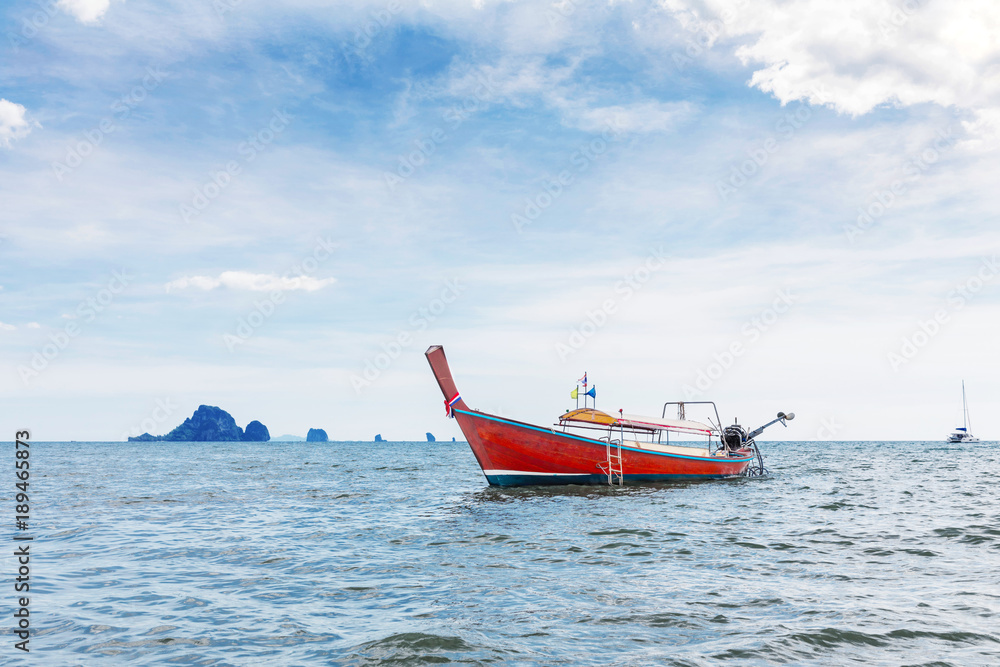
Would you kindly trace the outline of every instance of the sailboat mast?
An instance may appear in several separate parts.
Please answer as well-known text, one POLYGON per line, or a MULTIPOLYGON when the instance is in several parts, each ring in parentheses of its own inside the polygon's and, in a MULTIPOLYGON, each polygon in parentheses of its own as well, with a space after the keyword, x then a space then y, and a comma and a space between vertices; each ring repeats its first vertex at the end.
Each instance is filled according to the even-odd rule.
POLYGON ((966 429, 966 432, 970 432, 971 427, 970 422, 968 409, 967 404, 965 388, 963 379, 962 383, 963 393, 963 423, 966 429))

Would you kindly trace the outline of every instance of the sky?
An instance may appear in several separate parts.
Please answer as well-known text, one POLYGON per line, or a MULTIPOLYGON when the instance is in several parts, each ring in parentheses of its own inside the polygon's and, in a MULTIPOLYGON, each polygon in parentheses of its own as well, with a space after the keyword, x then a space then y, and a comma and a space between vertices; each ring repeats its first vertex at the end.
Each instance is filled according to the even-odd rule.
POLYGON ((221 406, 242 426, 259 419, 275 437, 323 427, 334 440, 461 438, 422 355, 430 344, 443 344, 462 395, 471 407, 544 425, 575 404, 568 395, 585 371, 603 410, 659 415, 668 400, 715 400, 724 421, 757 426, 781 410, 798 416, 765 437, 784 440, 941 440, 960 422, 963 379, 976 436, 1000 440, 997 325, 1000 321, 998 146, 1000 142, 1000 5, 990 1, 740 0, 614 2, 227 0, 11 0, 0 8, 0 436, 29 428, 35 440, 118 440, 144 432, 167 433, 202 404, 221 406))

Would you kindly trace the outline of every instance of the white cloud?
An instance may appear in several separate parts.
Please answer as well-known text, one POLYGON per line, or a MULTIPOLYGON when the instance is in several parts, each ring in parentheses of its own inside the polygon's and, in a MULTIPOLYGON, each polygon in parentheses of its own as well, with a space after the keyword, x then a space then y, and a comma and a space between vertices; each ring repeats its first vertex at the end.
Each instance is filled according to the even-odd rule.
POLYGON ((16 329, 17 328, 13 325, 8 324, 1 322, 0 323, 0 330, 7 331, 12 331, 16 329))
POLYGON ((540 57, 506 58, 497 65, 486 65, 474 68, 464 63, 455 65, 441 88, 430 87, 422 94, 426 97, 444 96, 462 100, 452 111, 479 110, 500 102, 517 107, 525 107, 539 102, 558 113, 563 125, 589 132, 601 133, 611 126, 617 131, 629 133, 672 132, 692 115, 695 107, 689 102, 667 103, 642 99, 611 105, 601 103, 618 97, 617 92, 596 90, 576 83, 577 71, 583 61, 577 57, 564 65, 553 66, 540 57))
POLYGON ((13 142, 23 138, 29 134, 33 127, 38 127, 38 124, 28 121, 25 116, 26 110, 24 106, 9 101, 5 99, 0 99, 0 145, 9 148, 13 142))
POLYGON ((600 132, 609 127, 622 132, 670 132, 691 116, 695 106, 686 102, 677 103, 643 102, 629 105, 619 105, 575 110, 566 114, 566 120, 584 131, 600 132))
POLYGON ((88 24, 95 23, 105 14, 108 9, 110 4, 110 0, 59 0, 58 5, 63 11, 76 17, 81 23, 88 24))
POLYGON ((255 291, 290 291, 294 290, 315 291, 336 282, 335 278, 318 279, 310 276, 299 276, 293 277, 270 274, 258 274, 242 271, 225 271, 215 278, 208 276, 192 276, 179 278, 166 284, 166 290, 181 289, 192 287, 204 290, 210 290, 220 287, 226 287, 232 289, 255 291))
POLYGON ((40 323, 34 322, 29 322, 27 325, 28 328, 36 329, 41 327, 40 323))
POLYGON ((976 120, 968 125, 969 130, 996 133, 1000 106, 1000 5, 993 0, 969 0, 947 3, 918 0, 895 0, 891 2, 807 0, 791 3, 780 0, 707 0, 703 3, 671 0, 670 7, 684 24, 696 22, 705 33, 744 41, 735 54, 746 64, 763 66, 754 72, 749 84, 772 94, 783 103, 798 100, 830 105, 842 113, 862 115, 881 105, 905 106, 932 103, 971 113, 976 120), (698 9, 707 6, 707 14, 698 9))

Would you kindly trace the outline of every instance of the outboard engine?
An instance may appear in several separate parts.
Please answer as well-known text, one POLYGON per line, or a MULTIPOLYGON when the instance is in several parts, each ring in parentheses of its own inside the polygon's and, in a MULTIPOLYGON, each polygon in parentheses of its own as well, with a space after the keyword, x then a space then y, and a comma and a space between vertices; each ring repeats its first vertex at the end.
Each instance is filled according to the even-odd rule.
POLYGON ((744 448, 744 444, 748 438, 747 432, 739 424, 735 424, 725 428, 722 433, 722 443, 728 453, 734 453, 740 449, 744 448))
POLYGON ((778 412, 777 418, 749 433, 737 423, 723 429, 721 438, 722 444, 728 454, 732 456, 740 449, 749 449, 756 455, 757 463, 751 463, 742 474, 749 477, 768 475, 768 470, 764 467, 762 455, 754 439, 764 431, 767 427, 780 422, 783 426, 787 426, 786 421, 794 419, 794 413, 778 412))

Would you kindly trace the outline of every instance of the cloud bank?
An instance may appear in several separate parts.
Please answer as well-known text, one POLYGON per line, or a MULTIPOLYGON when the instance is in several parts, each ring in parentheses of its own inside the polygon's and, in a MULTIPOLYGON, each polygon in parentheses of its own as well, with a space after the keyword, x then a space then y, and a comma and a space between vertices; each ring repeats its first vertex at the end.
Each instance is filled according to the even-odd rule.
POLYGON ((270 274, 256 274, 244 271, 226 271, 215 277, 199 275, 184 277, 172 281, 166 284, 166 291, 179 290, 189 288, 198 288, 206 291, 222 287, 238 290, 253 291, 293 291, 298 290, 312 292, 336 282, 335 278, 318 279, 310 276, 299 276, 293 277, 270 274))
POLYGON ((688 30, 709 36, 714 43, 727 38, 743 42, 734 53, 745 65, 756 66, 749 84, 773 95, 783 103, 799 100, 828 105, 845 114, 863 115, 882 105, 902 107, 930 103, 972 113, 974 120, 967 127, 995 134, 1000 125, 1000 4, 986 0, 967 0, 956 4, 915 0, 875 3, 864 0, 803 0, 793 3, 776 0, 706 0, 702 2, 668 0, 667 5, 688 30))

